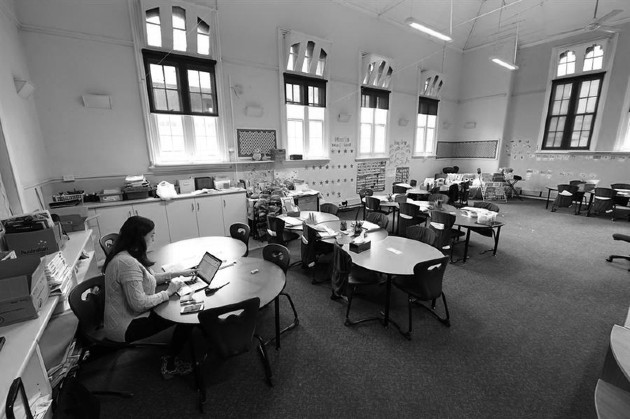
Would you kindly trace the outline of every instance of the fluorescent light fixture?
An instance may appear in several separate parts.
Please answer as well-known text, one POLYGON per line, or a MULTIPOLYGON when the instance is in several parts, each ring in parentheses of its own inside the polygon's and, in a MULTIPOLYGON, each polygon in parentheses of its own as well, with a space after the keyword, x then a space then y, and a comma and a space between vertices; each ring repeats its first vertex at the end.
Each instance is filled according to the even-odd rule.
POLYGON ((514 64, 509 63, 500 59, 495 57, 496 58, 491 58, 491 61, 509 70, 513 71, 518 69, 519 67, 514 64))
POLYGON ((405 23, 413 28, 418 30, 431 36, 447 42, 452 42, 452 38, 449 36, 441 33, 437 31, 419 23, 410 17, 405 20, 405 23))

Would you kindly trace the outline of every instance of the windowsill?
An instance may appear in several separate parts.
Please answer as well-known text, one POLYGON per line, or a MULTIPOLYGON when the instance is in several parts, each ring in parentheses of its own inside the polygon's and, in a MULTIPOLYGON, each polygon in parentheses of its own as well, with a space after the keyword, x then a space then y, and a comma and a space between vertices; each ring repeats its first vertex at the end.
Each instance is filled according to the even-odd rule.
POLYGON ((421 159, 432 158, 436 158, 436 155, 434 154, 419 154, 415 155, 411 155, 412 159, 421 159))
POLYGON ((586 150, 539 150, 534 153, 537 154, 584 154, 588 155, 595 154, 602 154, 613 155, 617 154, 622 155, 630 155, 630 150, 626 151, 608 151, 586 150))
POLYGON ((215 163, 195 164, 158 164, 149 166, 149 171, 154 174, 190 173, 196 173, 206 171, 223 171, 232 170, 237 162, 219 162, 215 163))
POLYGON ((358 161, 362 161, 381 160, 385 160, 389 159, 389 156, 387 155, 383 155, 381 156, 364 156, 358 157, 360 156, 355 157, 355 160, 358 161))

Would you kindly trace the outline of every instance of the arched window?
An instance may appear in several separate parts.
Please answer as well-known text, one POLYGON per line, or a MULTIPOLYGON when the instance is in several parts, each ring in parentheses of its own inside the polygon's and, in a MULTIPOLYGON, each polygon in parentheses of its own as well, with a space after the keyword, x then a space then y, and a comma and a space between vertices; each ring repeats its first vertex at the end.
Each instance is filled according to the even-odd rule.
POLYGON ((206 22, 199 18, 197 20, 197 53, 201 55, 209 55, 210 51, 210 26, 206 22))
POLYGON ((172 9, 173 42, 173 49, 180 51, 187 51, 186 32, 186 13, 184 9, 175 5, 172 9))
POLYGON ((601 70, 603 66, 604 51, 601 45, 595 44, 586 48, 584 62, 583 67, 583 71, 601 70))
POLYGON ((147 37, 147 44, 150 46, 160 47, 162 46, 159 8, 152 8, 154 9, 147 10, 145 16, 146 27, 147 37))
POLYGON ((557 76, 560 77, 576 73, 575 72, 575 68, 576 56, 574 51, 568 50, 560 53, 558 63, 557 76))

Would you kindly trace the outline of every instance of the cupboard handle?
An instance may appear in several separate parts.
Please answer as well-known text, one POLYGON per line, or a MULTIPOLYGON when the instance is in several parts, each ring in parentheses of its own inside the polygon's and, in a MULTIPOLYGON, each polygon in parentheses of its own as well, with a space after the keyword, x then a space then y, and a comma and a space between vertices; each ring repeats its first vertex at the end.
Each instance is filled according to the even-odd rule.
POLYGON ((194 211, 194 203, 191 203, 191 211, 195 212, 194 211))
POLYGON ((128 218, 132 216, 132 212, 130 210, 128 213, 128 218))
POLYGON ((226 207, 226 203, 225 199, 223 200, 224 208, 226 207))
POLYGON ((197 211, 201 210, 200 209, 200 205, 198 201, 197 203, 197 211))
POLYGON ((135 211, 136 216, 140 215, 139 214, 137 210, 135 210, 135 211))

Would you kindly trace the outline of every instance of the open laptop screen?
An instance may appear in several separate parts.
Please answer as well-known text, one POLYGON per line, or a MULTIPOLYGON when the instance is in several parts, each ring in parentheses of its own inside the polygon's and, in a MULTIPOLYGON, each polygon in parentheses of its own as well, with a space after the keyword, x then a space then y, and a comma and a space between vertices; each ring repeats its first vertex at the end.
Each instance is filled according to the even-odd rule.
POLYGON ((213 255, 208 252, 206 252, 197 267, 197 276, 209 285, 219 269, 222 263, 222 260, 213 255))

